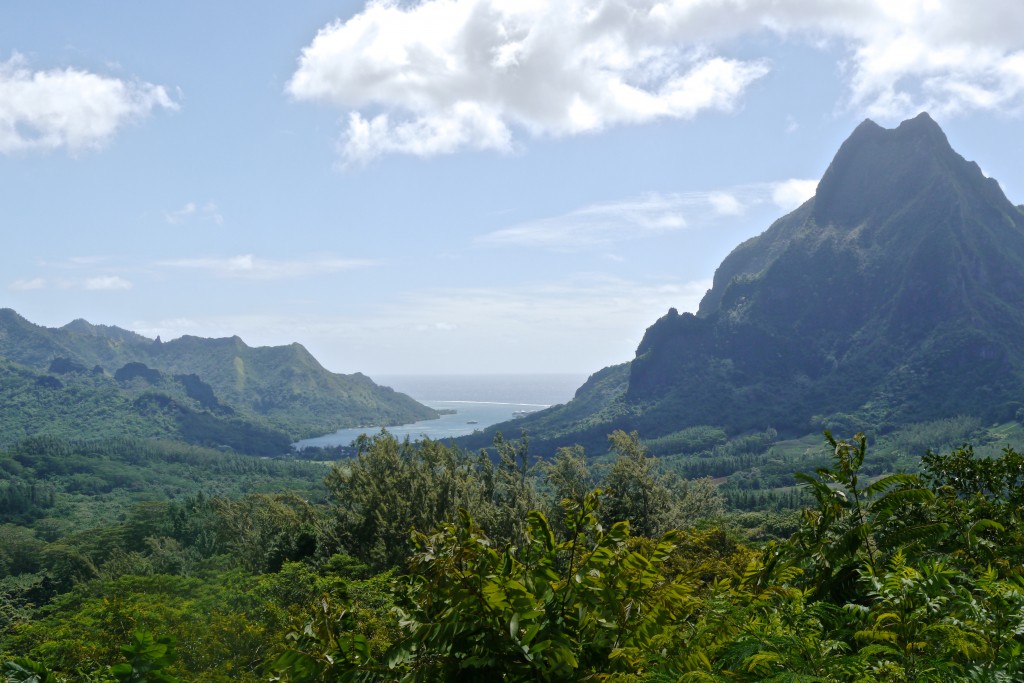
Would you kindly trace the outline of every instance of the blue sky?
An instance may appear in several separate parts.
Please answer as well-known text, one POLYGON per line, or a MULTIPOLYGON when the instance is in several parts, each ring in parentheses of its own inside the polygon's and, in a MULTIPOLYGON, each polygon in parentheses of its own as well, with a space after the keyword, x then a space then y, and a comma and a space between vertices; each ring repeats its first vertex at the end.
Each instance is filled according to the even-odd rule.
POLYGON ((646 327, 671 307, 693 311, 726 253, 808 197, 840 143, 867 116, 888 127, 927 109, 959 152, 997 179, 1013 202, 1024 203, 1024 3, 935 0, 560 0, 429 0, 421 2, 51 2, 7 0, 0 7, 0 220, 5 229, 0 302, 39 324, 58 327, 76 318, 132 329, 152 337, 239 335, 253 346, 302 342, 332 371, 374 374, 544 372, 587 373, 630 358, 646 327))

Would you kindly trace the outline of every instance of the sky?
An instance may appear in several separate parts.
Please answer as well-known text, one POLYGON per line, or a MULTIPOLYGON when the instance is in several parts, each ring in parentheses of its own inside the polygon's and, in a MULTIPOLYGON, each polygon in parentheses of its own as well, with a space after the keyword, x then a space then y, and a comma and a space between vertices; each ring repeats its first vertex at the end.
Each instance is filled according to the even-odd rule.
POLYGON ((330 371, 371 375, 558 372, 587 374, 631 359, 646 328, 671 307, 695 312, 719 263, 733 248, 809 198, 839 145, 865 117, 887 127, 927 110, 945 131, 955 149, 997 180, 1013 203, 1024 203, 1024 5, 1020 0, 499 0, 240 2, 106 0, 102 3, 6 0, 0 4, 0 304, 43 326, 58 327, 78 318, 162 338, 239 336, 252 346, 303 343, 330 371))

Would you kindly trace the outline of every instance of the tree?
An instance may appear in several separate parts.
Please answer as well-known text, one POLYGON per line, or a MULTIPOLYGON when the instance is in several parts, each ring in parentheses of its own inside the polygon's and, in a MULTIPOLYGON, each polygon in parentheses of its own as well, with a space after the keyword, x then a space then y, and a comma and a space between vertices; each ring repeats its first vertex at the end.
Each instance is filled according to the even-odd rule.
MULTIPOLYGON (((155 637, 148 631, 141 630, 133 633, 131 642, 119 648, 126 661, 90 672, 78 671, 75 680, 80 680, 84 673, 86 680, 98 683, 178 683, 179 679, 166 672, 166 668, 176 659, 174 639, 166 636, 155 637)), ((9 683, 60 683, 67 680, 44 665, 25 657, 20 657, 0 663, 0 671, 9 683)))
POLYGON ((656 459, 649 457, 637 433, 626 434, 623 430, 617 430, 609 436, 612 452, 616 454, 616 458, 609 471, 602 479, 602 485, 607 494, 601 512, 601 518, 607 525, 617 521, 628 521, 632 533, 641 536, 653 537, 662 527, 671 503, 671 492, 659 476, 656 459))
POLYGON ((593 490, 594 486, 593 476, 587 463, 586 455, 582 446, 560 447, 551 461, 543 465, 542 470, 547 484, 555 500, 561 505, 561 501, 569 501, 575 505, 581 505, 586 496, 593 490))
POLYGON ((530 512, 539 507, 539 498, 534 484, 536 472, 530 461, 529 444, 525 438, 514 441, 507 440, 498 432, 493 442, 498 458, 498 464, 494 474, 494 487, 490 505, 486 505, 484 510, 479 509, 493 540, 500 545, 511 544, 519 545, 527 540, 527 520, 530 512))
POLYGON ((1004 575, 1017 572, 1024 563, 1024 455, 1008 447, 996 458, 978 458, 970 446, 964 446, 945 454, 928 453, 922 458, 923 478, 936 495, 933 517, 947 532, 939 539, 940 547, 968 565, 981 567, 994 566, 1004 575))
POLYGON ((131 643, 121 647, 121 651, 128 661, 110 667, 111 676, 119 683, 177 683, 178 679, 166 673, 164 669, 176 659, 174 639, 166 636, 154 637, 149 631, 137 631, 133 634, 131 643))
POLYGON ((824 433, 833 453, 834 468, 817 468, 816 477, 798 472, 797 477, 811 492, 818 506, 803 510, 801 527, 786 546, 789 557, 805 572, 806 580, 820 597, 828 596, 839 605, 854 598, 859 593, 858 578, 862 564, 872 573, 880 571, 889 555, 898 549, 900 539, 918 542, 935 532, 935 526, 925 517, 904 514, 913 506, 930 501, 934 496, 915 475, 892 474, 868 483, 862 482, 860 469, 867 451, 867 438, 858 433, 851 442, 835 440, 829 432, 824 433))
POLYGON ((489 502, 494 490, 494 479, 491 463, 485 457, 473 458, 463 451, 431 440, 412 443, 408 438, 401 442, 384 430, 373 437, 359 437, 356 459, 337 463, 328 475, 325 482, 334 503, 333 533, 339 545, 350 554, 377 569, 402 565, 411 550, 409 533, 413 529, 429 530, 453 518, 459 506, 476 511, 489 502))
POLYGON ((495 537, 503 540, 524 539, 526 514, 539 503, 534 486, 535 473, 526 440, 507 440, 497 434, 494 444, 498 462, 494 465, 485 450, 475 454, 428 439, 414 443, 407 439, 401 442, 385 431, 373 437, 361 437, 357 442, 357 458, 337 463, 325 481, 334 502, 333 534, 338 544, 354 557, 377 569, 403 565, 411 550, 409 531, 431 531, 442 523, 454 520, 459 509, 465 509, 486 524, 495 537))
POLYGON ((691 596, 693 584, 671 580, 663 571, 675 546, 671 533, 639 550, 633 548, 628 522, 619 522, 606 529, 597 522, 598 493, 591 493, 580 506, 569 505, 569 537, 559 543, 541 511, 529 513, 526 543, 523 547, 495 545, 464 509, 455 521, 430 534, 415 533, 416 549, 407 579, 400 586, 405 607, 401 620, 402 636, 383 661, 371 657, 365 638, 345 630, 345 619, 324 622, 318 613, 301 632, 316 637, 296 638, 300 648, 290 650, 273 665, 281 680, 292 682, 350 680, 452 681, 456 680, 583 681, 615 675, 638 676, 659 654, 668 628, 695 606, 691 596))
POLYGON ((649 456, 637 433, 628 434, 619 429, 609 436, 612 451, 616 454, 616 459, 600 483, 607 492, 601 518, 607 523, 623 520, 629 521, 633 534, 640 536, 654 537, 669 530, 688 527, 697 520, 718 515, 724 510, 724 497, 710 479, 686 480, 661 470, 657 459, 649 456))
POLYGON ((541 464, 541 470, 547 500, 546 513, 557 533, 563 535, 567 532, 565 511, 569 505, 581 506, 586 497, 594 488, 595 483, 587 461, 586 455, 582 446, 560 447, 552 460, 541 464))

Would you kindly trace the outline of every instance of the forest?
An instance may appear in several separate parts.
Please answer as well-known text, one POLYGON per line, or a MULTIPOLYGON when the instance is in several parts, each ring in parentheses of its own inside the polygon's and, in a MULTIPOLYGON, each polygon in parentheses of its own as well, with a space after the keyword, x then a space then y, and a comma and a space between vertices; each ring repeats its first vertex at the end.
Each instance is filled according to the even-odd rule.
MULTIPOLYGON (((981 457, 968 446, 923 454, 916 470, 885 474, 872 471, 868 436, 840 440, 826 432, 814 469, 793 473, 796 496, 772 509, 742 510, 712 478, 686 478, 654 454, 669 443, 616 431, 609 436, 609 455, 593 459, 576 446, 539 459, 527 439, 496 439, 491 449, 474 452, 436 441, 400 442, 386 432, 358 440, 354 457, 333 462, 259 459, 174 443, 120 439, 80 442, 54 438, 28 440, 0 453, 0 669, 8 681, 688 681, 1016 681, 1024 677, 1021 651, 1024 640, 1024 456, 1011 448, 981 457)), ((703 448, 721 447, 717 434, 704 430, 675 437, 703 448)))

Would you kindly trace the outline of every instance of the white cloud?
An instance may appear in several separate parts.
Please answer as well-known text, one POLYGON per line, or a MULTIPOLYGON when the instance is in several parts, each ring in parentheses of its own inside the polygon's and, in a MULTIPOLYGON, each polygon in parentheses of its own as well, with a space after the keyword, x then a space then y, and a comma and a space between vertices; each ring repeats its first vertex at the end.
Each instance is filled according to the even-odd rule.
POLYGON ((428 333, 433 332, 448 333, 453 332, 459 329, 459 326, 455 324, 441 321, 441 322, 426 323, 426 322, 417 323, 412 326, 413 331, 420 333, 428 333))
POLYGON ((9 60, 0 63, 0 153, 6 154, 24 151, 66 149, 71 153, 103 147, 125 123, 145 117, 158 108, 177 109, 177 105, 171 98, 164 87, 143 82, 128 82, 72 68, 32 71, 22 55, 15 53, 9 60))
POLYGON ((47 284, 45 279, 37 277, 38 278, 26 279, 19 279, 10 284, 9 288, 16 291, 27 291, 44 289, 47 284))
POLYGON ((84 281, 84 288, 88 290, 105 291, 125 290, 133 288, 132 282, 118 276, 100 276, 98 277, 89 278, 84 281))
POLYGON ((110 260, 110 256, 100 255, 92 255, 88 256, 74 256, 68 257, 62 262, 44 262, 44 265, 54 265, 55 267, 74 268, 93 266, 101 264, 110 260))
POLYGON ((355 111, 350 115, 348 129, 340 146, 343 157, 350 162, 365 163, 383 154, 392 153, 405 153, 425 157, 467 148, 485 150, 510 151, 512 147, 511 133, 499 118, 473 103, 459 102, 446 111, 427 114, 414 119, 393 123, 387 114, 381 114, 368 121, 355 111))
POLYGON ((586 206, 559 216, 543 218, 500 229, 478 237, 476 243, 482 246, 510 246, 537 247, 564 251, 606 246, 617 242, 660 235, 688 228, 699 229, 713 227, 728 219, 743 215, 748 208, 771 202, 787 212, 815 194, 817 180, 790 179, 782 182, 747 184, 719 190, 661 194, 654 193, 638 198, 586 206))
POLYGON ((982 6, 966 5, 955 0, 886 3, 879 0, 875 6, 877 15, 870 25, 854 31, 853 70, 851 77, 851 102, 870 116, 897 119, 925 109, 943 117, 971 110, 1000 110, 1018 113, 1024 108, 1024 30, 1024 6, 1016 0, 993 0, 982 6))
POLYGON ((175 224, 179 223, 193 216, 196 212, 197 208, 195 202, 187 202, 182 208, 172 211, 165 212, 165 217, 168 223, 175 224))
POLYGON ((707 197, 716 212, 722 215, 727 215, 732 216, 741 214, 744 208, 740 201, 732 194, 725 192, 713 192, 707 197))
POLYGON ((205 270, 219 277, 259 280, 292 279, 373 266, 377 262, 366 260, 331 258, 314 258, 307 260, 277 260, 261 259, 249 253, 236 256, 221 258, 204 257, 200 258, 170 260, 159 262, 158 266, 177 268, 205 270))
POLYGON ((350 113, 340 149, 348 162, 365 162, 385 153, 404 153, 425 156, 469 149, 508 151, 513 148, 513 133, 517 128, 535 135, 568 135, 601 130, 618 124, 641 123, 661 118, 690 118, 705 110, 730 110, 747 87, 769 70, 761 60, 743 61, 706 53, 698 44, 682 45, 672 23, 647 11, 667 3, 646 1, 631 9, 626 3, 567 0, 560 2, 509 2, 505 0, 429 0, 412 4, 371 0, 363 11, 347 21, 326 25, 305 49, 286 90, 298 100, 326 101, 350 113))
POLYGON ((611 244, 618 241, 648 236, 681 229, 687 226, 682 209, 695 203, 694 196, 652 194, 645 197, 617 202, 603 203, 584 207, 561 216, 531 221, 492 232, 477 239, 477 243, 486 246, 516 245, 521 246, 537 246, 561 249, 573 249, 611 244))
POLYGON ((869 116, 897 120, 926 109, 937 115, 947 116, 972 110, 997 110, 1020 113, 1024 106, 1024 4, 1017 0, 988 0, 982 7, 957 0, 829 0, 698 0, 691 2, 650 0, 678 27, 704 33, 707 44, 716 44, 767 30, 784 37, 799 36, 818 48, 838 43, 848 53, 843 72, 848 80, 850 107, 869 116))
POLYGON ((956 0, 568 0, 557 2, 494 0, 424 0, 408 3, 391 0, 371 0, 360 14, 325 26, 303 52, 286 90, 296 99, 327 102, 348 114, 340 148, 347 163, 364 163, 382 154, 403 153, 424 156, 467 150, 513 150, 522 131, 536 136, 577 134, 661 119, 688 119, 704 111, 733 110, 749 86, 768 72, 770 63, 755 56, 738 59, 727 54, 741 39, 765 35, 805 41, 816 48, 838 48, 843 53, 842 74, 848 85, 847 107, 870 116, 896 120, 926 109, 942 117, 977 109, 1020 113, 1024 106, 1024 4, 1017 0, 990 0, 978 7, 956 0))
POLYGON ((771 192, 772 201, 780 208, 787 211, 793 210, 815 195, 819 180, 813 179, 790 179, 773 184, 771 192))
POLYGON ((198 205, 194 202, 188 202, 179 209, 164 212, 165 220, 171 224, 180 224, 195 219, 214 223, 217 225, 223 225, 224 220, 216 204, 212 202, 208 202, 201 206, 198 205))
POLYGON ((78 290, 101 291, 112 291, 132 289, 133 285, 130 281, 116 275, 107 275, 78 279, 59 278, 50 280, 40 277, 16 280, 8 286, 12 290, 19 291, 42 290, 78 290))

